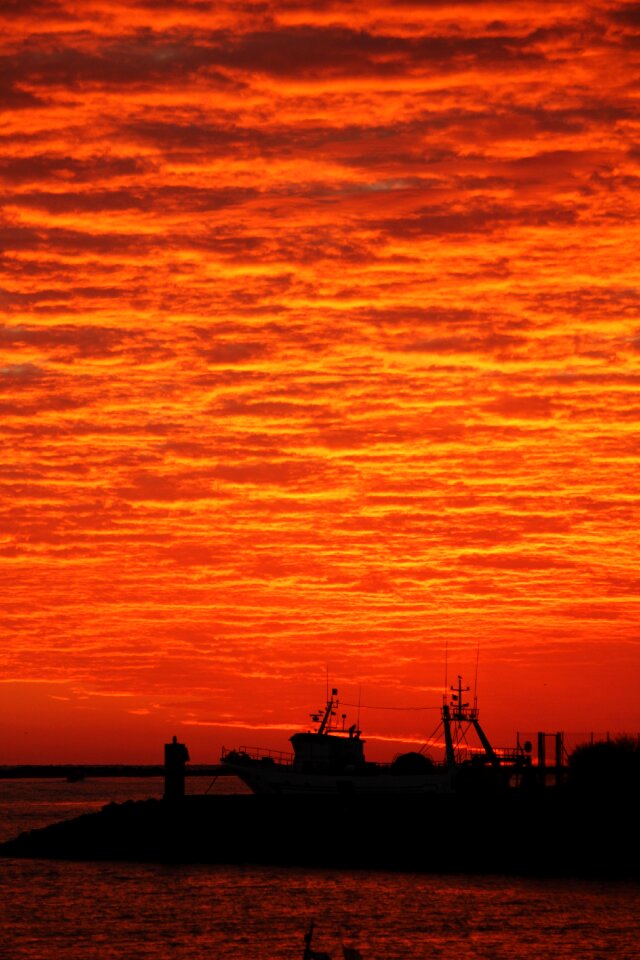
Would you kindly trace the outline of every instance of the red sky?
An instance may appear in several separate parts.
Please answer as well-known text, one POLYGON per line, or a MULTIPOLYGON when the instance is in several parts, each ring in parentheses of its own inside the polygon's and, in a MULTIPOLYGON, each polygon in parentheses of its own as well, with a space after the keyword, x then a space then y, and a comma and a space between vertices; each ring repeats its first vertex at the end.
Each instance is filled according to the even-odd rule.
MULTIPOLYGON (((0 427, 2 609, 1 762, 158 760, 165 740, 176 732, 200 762, 217 760, 221 744, 281 745, 323 699, 326 669, 346 700, 381 706, 439 706, 447 644, 450 679, 461 670, 472 683, 478 648, 481 715, 497 743, 512 743, 516 730, 639 730, 638 412, 640 326, 638 292, 640 3, 598 2, 215 2, 4 0, 0 5, 2 29, 0 427)), ((400 738, 421 742, 432 731, 438 712, 365 710, 361 718, 372 756, 393 753, 400 738)))

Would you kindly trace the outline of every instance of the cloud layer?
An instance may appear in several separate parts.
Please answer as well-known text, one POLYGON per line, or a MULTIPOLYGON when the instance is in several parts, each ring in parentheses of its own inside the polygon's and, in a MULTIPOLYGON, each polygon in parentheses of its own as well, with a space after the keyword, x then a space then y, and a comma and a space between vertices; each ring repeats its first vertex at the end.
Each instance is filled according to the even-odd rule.
MULTIPOLYGON (((82 710, 89 758, 105 750, 107 719, 139 724, 138 756, 169 723, 190 722, 203 751, 223 722, 268 728, 301 720, 323 690, 325 665, 353 694, 360 683, 377 703, 438 704, 446 647, 453 670, 472 671, 479 643, 487 712, 504 738, 519 726, 638 729, 637 439, 640 331, 636 261, 640 157, 638 145, 639 4, 527 2, 372 3, 73 3, 4 1, 1 45, 0 394, 0 559, 5 590, 5 681, 28 685, 37 710, 49 684, 67 686, 70 710, 57 720, 66 735, 82 710)), ((381 736, 421 737, 415 715, 379 713, 370 716, 369 731, 381 736)), ((34 729, 24 750, 52 752, 34 729)))

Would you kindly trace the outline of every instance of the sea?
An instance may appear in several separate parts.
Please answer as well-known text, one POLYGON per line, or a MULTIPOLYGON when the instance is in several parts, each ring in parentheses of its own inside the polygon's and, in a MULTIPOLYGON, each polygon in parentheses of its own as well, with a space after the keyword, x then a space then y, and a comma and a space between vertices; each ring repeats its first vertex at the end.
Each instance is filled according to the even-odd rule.
MULTIPOLYGON (((309 926, 314 923, 311 950, 333 960, 432 960, 640 960, 640 883, 567 879, 532 879, 523 877, 448 875, 237 865, 174 865, 127 862, 82 862, 0 859, 0 960, 278 960, 302 960, 309 926)), ((105 803, 162 796, 163 782, 158 778, 96 778, 73 783, 60 779, 0 780, 0 841, 59 820, 100 809, 105 803)), ((242 784, 229 776, 212 782, 188 777, 188 793, 246 791, 242 784)), ((482 830, 470 809, 469 822, 460 824, 460 830, 482 830)), ((525 823, 520 836, 514 836, 513 843, 527 843, 525 823)), ((425 829, 438 831, 438 823, 425 824, 425 829)))

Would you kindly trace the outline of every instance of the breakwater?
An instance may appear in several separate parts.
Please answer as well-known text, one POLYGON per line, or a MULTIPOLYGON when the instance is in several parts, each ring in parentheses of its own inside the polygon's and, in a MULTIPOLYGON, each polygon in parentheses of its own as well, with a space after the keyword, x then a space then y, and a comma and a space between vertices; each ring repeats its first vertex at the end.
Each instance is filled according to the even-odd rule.
POLYGON ((394 798, 344 796, 318 797, 234 795, 222 796, 188 796, 176 802, 152 800, 108 804, 102 810, 20 835, 0 846, 1 856, 89 860, 123 860, 161 862, 271 864, 435 872, 496 873, 530 875, 640 878, 640 846, 634 803, 621 799, 604 801, 602 797, 577 797, 566 791, 548 791, 529 797, 513 791, 505 795, 478 797, 460 795, 394 798))

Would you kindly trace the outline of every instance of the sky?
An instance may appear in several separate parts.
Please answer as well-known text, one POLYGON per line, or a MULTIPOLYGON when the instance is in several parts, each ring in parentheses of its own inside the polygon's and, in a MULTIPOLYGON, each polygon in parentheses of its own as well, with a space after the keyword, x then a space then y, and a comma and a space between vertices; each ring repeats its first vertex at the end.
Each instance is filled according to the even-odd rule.
POLYGON ((279 746, 323 703, 327 676, 346 704, 358 703, 369 756, 379 759, 426 740, 436 725, 444 688, 460 673, 478 695, 482 721, 497 745, 512 744, 518 731, 639 731, 638 413, 640 329, 638 281, 640 3, 504 0, 206 2, 202 0, 0 0, 0 181, 0 542, 2 630, 0 762, 156 762, 173 733, 188 745, 193 761, 216 762, 222 745, 279 746))

